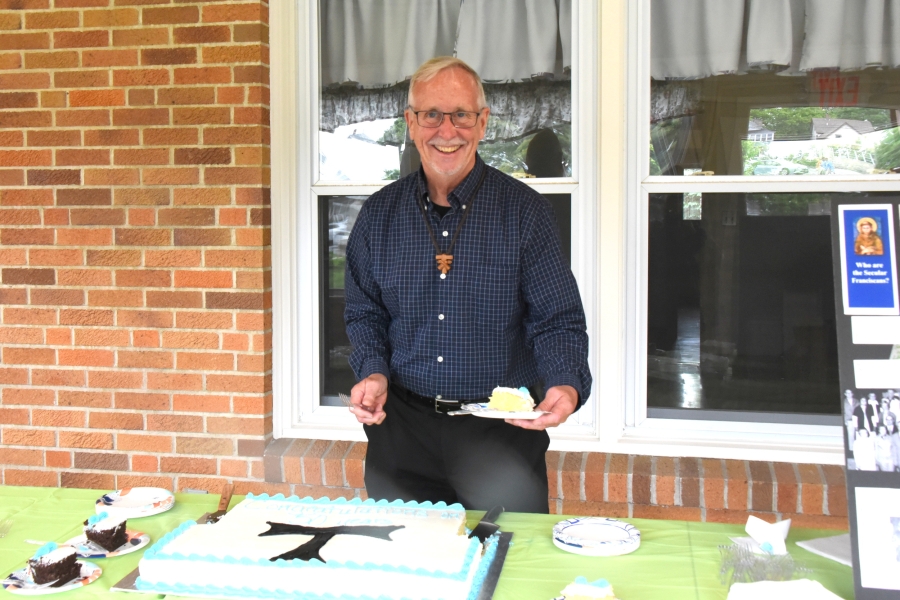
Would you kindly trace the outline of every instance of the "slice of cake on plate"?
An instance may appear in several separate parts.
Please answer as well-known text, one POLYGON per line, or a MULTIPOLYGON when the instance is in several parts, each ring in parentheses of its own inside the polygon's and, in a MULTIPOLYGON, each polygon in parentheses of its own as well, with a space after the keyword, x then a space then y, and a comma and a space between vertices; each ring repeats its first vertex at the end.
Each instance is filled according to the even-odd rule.
POLYGON ((40 585, 55 582, 51 587, 60 587, 81 576, 81 567, 77 560, 77 554, 72 546, 59 546, 54 542, 50 542, 38 548, 33 557, 27 560, 26 574, 34 583, 40 585))
POLYGON ((612 587, 606 579, 599 579, 590 583, 585 577, 579 576, 562 590, 562 598, 565 600, 617 600, 612 587))
POLYGON ((528 412, 534 409, 535 404, 527 387, 521 387, 517 389, 504 387, 495 387, 489 399, 488 408, 495 410, 507 412, 528 412))
POLYGON ((84 533, 87 540, 101 547, 107 551, 112 552, 124 545, 128 540, 126 529, 126 519, 119 517, 111 516, 106 512, 102 512, 88 518, 84 523, 84 533))

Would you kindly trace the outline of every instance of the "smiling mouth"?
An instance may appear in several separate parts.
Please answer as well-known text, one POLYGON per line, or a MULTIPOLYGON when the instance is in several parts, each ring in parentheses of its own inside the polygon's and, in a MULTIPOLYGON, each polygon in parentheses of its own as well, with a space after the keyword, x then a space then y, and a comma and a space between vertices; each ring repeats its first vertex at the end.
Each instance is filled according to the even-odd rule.
POLYGON ((453 153, 462 147, 461 145, 447 146, 433 145, 438 151, 445 154, 449 154, 453 153))

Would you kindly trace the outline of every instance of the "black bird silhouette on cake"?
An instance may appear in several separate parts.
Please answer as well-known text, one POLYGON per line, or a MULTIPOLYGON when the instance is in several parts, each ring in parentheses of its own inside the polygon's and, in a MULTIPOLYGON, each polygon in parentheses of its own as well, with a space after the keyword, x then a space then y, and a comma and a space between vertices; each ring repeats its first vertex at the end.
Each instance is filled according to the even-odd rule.
POLYGON ((323 546, 336 535, 351 535, 366 536, 391 541, 390 535, 393 531, 406 527, 402 525, 379 526, 363 525, 347 525, 328 527, 320 527, 268 522, 270 529, 259 534, 259 537, 279 535, 312 535, 312 539, 294 549, 269 559, 274 562, 279 559, 289 560, 296 559, 307 561, 314 559, 326 562, 319 553, 323 546))

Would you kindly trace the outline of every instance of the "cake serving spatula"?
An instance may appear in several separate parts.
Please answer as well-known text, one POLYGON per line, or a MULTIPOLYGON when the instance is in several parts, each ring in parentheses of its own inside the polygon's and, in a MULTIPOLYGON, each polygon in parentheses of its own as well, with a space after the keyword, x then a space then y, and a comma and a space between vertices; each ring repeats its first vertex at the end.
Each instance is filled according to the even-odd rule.
POLYGON ((226 484, 226 486, 223 490, 218 507, 217 511, 208 515, 205 522, 207 524, 213 524, 215 523, 224 516, 228 508, 233 492, 233 484, 226 484))
POLYGON ((505 510, 502 505, 496 505, 487 512, 476 527, 473 530, 468 537, 477 537, 483 543, 489 537, 499 530, 499 526, 494 522, 505 510))

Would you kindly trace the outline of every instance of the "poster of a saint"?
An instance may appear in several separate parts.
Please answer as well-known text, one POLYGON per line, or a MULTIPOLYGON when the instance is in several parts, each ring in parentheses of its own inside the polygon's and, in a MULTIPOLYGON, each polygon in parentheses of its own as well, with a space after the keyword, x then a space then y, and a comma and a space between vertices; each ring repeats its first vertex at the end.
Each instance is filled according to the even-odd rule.
POLYGON ((856 229, 858 232, 854 244, 854 251, 856 255, 867 256, 878 256, 883 255, 884 251, 882 239, 878 233, 878 225, 874 218, 865 216, 858 219, 856 223, 856 229))
POLYGON ((898 295, 897 268, 894 253, 894 223, 893 206, 888 204, 838 204, 842 281, 844 315, 900 315, 900 299, 898 295))

